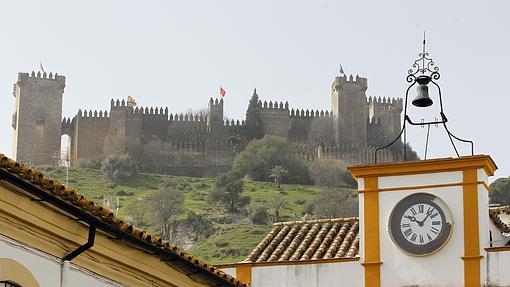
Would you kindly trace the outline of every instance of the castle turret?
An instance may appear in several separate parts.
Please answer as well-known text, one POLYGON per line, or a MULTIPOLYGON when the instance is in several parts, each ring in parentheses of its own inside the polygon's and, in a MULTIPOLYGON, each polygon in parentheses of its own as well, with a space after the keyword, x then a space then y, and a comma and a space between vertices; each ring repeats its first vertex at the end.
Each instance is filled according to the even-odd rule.
POLYGON ((48 165, 53 163, 60 150, 61 140, 62 106, 62 100, 65 84, 65 77, 50 73, 32 72, 31 74, 27 73, 18 73, 18 80, 14 86, 13 94, 16 99, 16 109, 13 115, 14 140, 13 151, 14 158, 18 161, 24 162, 28 162, 34 165, 48 165))
POLYGON ((356 76, 354 80, 352 74, 348 79, 345 75, 342 77, 336 77, 332 85, 332 107, 334 120, 335 140, 338 144, 367 144, 367 106, 366 101, 367 79, 356 76))
POLYGON ((216 99, 214 100, 211 98, 209 102, 208 109, 207 124, 210 131, 213 130, 223 127, 223 98, 219 99, 221 100, 216 99))

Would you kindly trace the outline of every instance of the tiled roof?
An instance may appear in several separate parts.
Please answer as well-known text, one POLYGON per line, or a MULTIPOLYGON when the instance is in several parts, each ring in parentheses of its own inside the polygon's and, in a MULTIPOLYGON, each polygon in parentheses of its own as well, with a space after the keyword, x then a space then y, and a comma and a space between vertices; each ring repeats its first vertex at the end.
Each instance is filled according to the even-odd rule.
POLYGON ((359 238, 358 234, 359 226, 358 218, 353 217, 349 218, 344 218, 328 219, 308 221, 298 221, 279 223, 274 224, 272 229, 251 253, 243 262, 272 262, 295 261, 327 259, 340 258, 352 258, 358 256, 359 238))
POLYGON ((489 210, 489 215, 494 224, 499 228, 501 232, 508 233, 510 233, 510 206, 506 205, 508 206, 491 207, 489 210))
POLYGON ((83 195, 80 194, 71 188, 67 188, 60 182, 49 178, 45 176, 40 172, 6 157, 6 156, 0 153, 0 169, 14 175, 54 196, 59 198, 64 201, 69 203, 106 223, 115 227, 123 232, 153 245, 157 247, 168 251, 176 255, 181 259, 188 262, 197 267, 201 270, 213 276, 234 286, 246 287, 250 285, 244 283, 225 273, 214 266, 204 262, 187 253, 173 244, 165 241, 158 237, 150 234, 147 232, 136 228, 127 222, 115 216, 109 209, 98 204, 83 195))

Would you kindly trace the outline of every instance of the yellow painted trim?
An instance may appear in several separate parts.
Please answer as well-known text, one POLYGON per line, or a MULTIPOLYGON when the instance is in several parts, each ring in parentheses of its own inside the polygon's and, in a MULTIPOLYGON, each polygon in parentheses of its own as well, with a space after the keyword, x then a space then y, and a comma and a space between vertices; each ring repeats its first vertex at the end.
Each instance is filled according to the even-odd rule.
POLYGON ((482 185, 489 192, 489 188, 487 184, 483 181, 478 181, 476 182, 468 182, 470 183, 462 182, 457 183, 441 184, 422 185, 412 186, 401 187, 387 188, 382 188, 374 190, 369 189, 359 190, 358 193, 377 192, 399 191, 406 190, 414 190, 425 189, 442 188, 446 187, 463 186, 473 184, 482 185))
POLYGON ((252 267, 250 266, 239 266, 237 267, 236 268, 236 278, 241 281, 248 284, 251 284, 252 272, 252 267))
POLYGON ((24 266, 20 263, 14 260, 7 258, 0 258, 0 281, 7 281, 12 282, 24 287, 41 287, 37 281, 31 272, 24 266))
POLYGON ((346 262, 359 261, 359 257, 354 257, 350 258, 338 258, 324 259, 310 260, 288 261, 282 261, 260 262, 241 262, 237 263, 217 264, 213 265, 221 269, 226 268, 235 268, 241 266, 261 267, 272 266, 300 265, 319 264, 326 264, 346 262))
POLYGON ((477 155, 455 158, 447 158, 393 163, 351 166, 347 168, 355 178, 390 176, 415 174, 432 173, 455 171, 462 171, 468 169, 474 169, 483 168, 488 175, 492 176, 497 167, 491 157, 487 155, 477 155))
MULTIPOLYGON (((0 230, 3 235, 58 258, 62 258, 70 251, 87 242, 88 228, 77 221, 39 202, 31 200, 6 182, 0 181, 0 230)), ((122 241, 111 238, 101 232, 97 232, 94 246, 73 260, 72 263, 111 280, 130 286, 148 287, 159 286, 181 286, 185 287, 206 286, 206 284, 195 281, 186 275, 186 271, 180 266, 178 261, 167 264, 158 257, 148 254, 129 245, 122 241)))
POLYGON ((464 262, 464 286, 480 286, 480 261, 482 257, 480 253, 479 235, 478 200, 477 168, 463 170, 463 182, 466 183, 463 187, 463 207, 464 229, 464 255, 462 259, 464 262))
POLYGON ((366 189, 375 192, 364 192, 364 219, 363 223, 364 237, 364 261, 362 264, 365 270, 364 276, 365 286, 370 287, 380 287, 380 266, 383 262, 380 262, 380 244, 379 209, 379 199, 378 186, 378 177, 366 177, 364 183, 366 189))

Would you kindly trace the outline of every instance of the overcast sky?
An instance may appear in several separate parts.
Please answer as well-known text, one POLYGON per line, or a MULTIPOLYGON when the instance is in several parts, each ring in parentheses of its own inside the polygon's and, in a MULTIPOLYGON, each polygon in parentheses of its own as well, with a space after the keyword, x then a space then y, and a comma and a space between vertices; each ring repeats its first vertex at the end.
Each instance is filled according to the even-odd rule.
MULTIPOLYGON (((182 112, 205 107, 210 97, 217 97, 220 84, 226 89, 225 112, 228 118, 242 119, 254 87, 258 89, 261 99, 289 101, 290 107, 329 110, 331 106, 330 88, 341 62, 347 74, 356 74, 368 78, 368 96, 403 97, 407 86, 405 75, 420 50, 423 31, 427 31, 428 50, 440 69, 445 112, 449 119, 449 127, 458 136, 474 140, 476 153, 491 154, 499 167, 498 176, 510 176, 509 145, 509 98, 508 76, 510 41, 510 1, 273 1, 49 1, 1 1, 0 6, 0 124, 0 152, 12 155, 12 129, 10 125, 14 104, 11 85, 17 81, 17 73, 37 70, 41 61, 46 71, 65 75, 64 116, 74 116, 78 109, 107 109, 111 98, 125 98, 130 94, 143 106, 168 106, 171 112, 182 112)), ((428 157, 455 156, 442 129, 432 127, 428 157)), ((407 134, 412 145, 423 158, 426 129, 417 127, 407 134)), ((427 119, 439 116, 436 104, 428 110, 427 119)), ((464 146, 459 146, 463 154, 470 151, 464 146)))

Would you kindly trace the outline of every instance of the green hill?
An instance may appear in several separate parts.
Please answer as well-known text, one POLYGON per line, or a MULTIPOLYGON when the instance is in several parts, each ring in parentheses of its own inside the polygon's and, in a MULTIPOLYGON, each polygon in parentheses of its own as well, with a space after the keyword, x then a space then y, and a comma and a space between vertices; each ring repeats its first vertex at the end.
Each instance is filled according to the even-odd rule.
MULTIPOLYGON (((185 194, 184 211, 178 218, 185 218, 188 210, 195 212, 213 223, 215 233, 194 245, 189 251, 194 255, 213 263, 237 262, 245 258, 271 228, 270 224, 266 225, 252 225, 248 218, 239 218, 230 221, 227 214, 223 213, 222 209, 207 202, 208 192, 214 187, 215 178, 198 178, 166 175, 137 173, 132 175, 129 180, 121 184, 116 184, 104 178, 100 170, 79 168, 69 170, 69 186, 99 203, 103 203, 103 196, 118 196, 120 205, 118 212, 119 218, 128 216, 127 207, 134 201, 145 198, 169 185, 177 189, 183 190, 185 194)), ((282 220, 300 220, 306 202, 315 200, 321 191, 320 187, 315 186, 284 184, 281 189, 275 189, 271 183, 247 181, 244 188, 244 194, 250 197, 252 203, 259 203, 267 206, 267 201, 270 196, 280 192, 286 199, 286 207, 281 213, 282 220)), ((65 182, 65 168, 40 168, 47 176, 65 182)), ((159 233, 157 226, 148 224, 147 229, 154 233, 159 233)))

